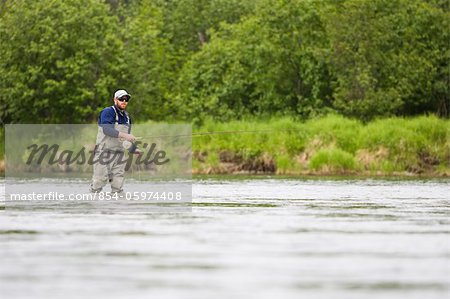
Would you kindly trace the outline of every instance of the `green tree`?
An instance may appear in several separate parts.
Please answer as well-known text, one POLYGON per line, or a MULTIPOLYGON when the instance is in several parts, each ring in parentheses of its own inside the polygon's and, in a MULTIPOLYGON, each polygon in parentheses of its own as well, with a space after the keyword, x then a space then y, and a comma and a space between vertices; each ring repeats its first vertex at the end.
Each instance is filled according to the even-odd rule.
POLYGON ((211 42, 206 45, 187 62, 180 76, 178 100, 188 103, 183 109, 190 116, 199 119, 207 115, 223 120, 250 115, 292 114, 307 117, 322 110, 326 106, 331 94, 329 87, 329 73, 327 68, 325 51, 328 44, 320 14, 322 3, 305 1, 280 1, 266 0, 253 15, 234 25, 223 25, 216 33, 212 32, 211 42))
POLYGON ((272 89, 277 91, 275 96, 269 101, 277 104, 273 106, 261 107, 272 113, 279 110, 283 110, 305 118, 320 114, 329 104, 331 100, 330 76, 326 58, 329 43, 325 27, 324 11, 328 9, 329 5, 328 1, 305 1, 269 0, 260 9, 258 16, 269 31, 269 39, 277 50, 277 61, 280 69, 276 76, 267 80, 275 83, 272 89))
POLYGON ((18 1, 6 1, 0 22, 0 66, 2 70, 0 74, 0 115, 2 122, 80 123, 95 119, 99 110, 112 96, 113 91, 122 81, 124 65, 122 57, 123 43, 116 37, 118 18, 110 16, 108 6, 94 0, 81 0, 55 1, 51 0, 33 1, 18 1))
POLYGON ((175 75, 173 71, 176 68, 174 59, 171 55, 171 46, 167 39, 161 36, 161 32, 163 25, 162 9, 154 5, 153 0, 145 0, 133 5, 129 5, 124 21, 122 35, 125 42, 125 50, 124 57, 128 68, 123 71, 127 74, 126 83, 126 87, 133 97, 133 103, 130 107, 130 111, 135 115, 137 119, 146 120, 150 119, 157 120, 162 120, 166 119, 170 111, 170 103, 167 99, 166 95, 172 86, 175 75))
POLYGON ((448 82, 448 15, 441 9, 419 0, 376 0, 372 1, 358 0, 348 0, 337 5, 335 10, 329 14, 327 29, 332 43, 330 61, 336 81, 334 88, 334 106, 344 114, 368 119, 378 116, 418 114, 428 111, 436 112, 444 97, 449 96, 448 84, 444 87, 446 77, 448 82))
POLYGON ((218 29, 221 22, 231 24, 240 22, 241 17, 250 14, 260 0, 153 0, 152 2, 158 7, 162 9, 164 16, 164 27, 161 33, 166 38, 180 51, 179 54, 184 55, 198 51, 202 46, 209 41, 210 37, 209 31, 212 29, 218 29))
POLYGON ((179 72, 187 60, 204 45, 209 41, 209 29, 218 27, 220 22, 237 22, 242 14, 248 11, 248 4, 255 1, 220 0, 206 1, 180 0, 174 1, 160 0, 122 1, 108 0, 112 10, 121 19, 121 35, 125 43, 125 60, 127 64, 126 75, 126 86, 133 95, 134 102, 130 109, 140 120, 164 120, 177 118, 179 114, 179 106, 172 96, 179 72))

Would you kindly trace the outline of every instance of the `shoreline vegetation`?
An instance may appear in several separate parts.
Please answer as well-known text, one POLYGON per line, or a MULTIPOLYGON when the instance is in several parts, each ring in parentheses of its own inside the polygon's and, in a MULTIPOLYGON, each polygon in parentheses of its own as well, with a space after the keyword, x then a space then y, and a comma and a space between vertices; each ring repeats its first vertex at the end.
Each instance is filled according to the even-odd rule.
MULTIPOLYGON (((197 175, 271 175, 288 176, 292 175, 309 176, 385 176, 450 177, 450 121, 432 116, 409 118, 401 118, 397 117, 375 120, 365 124, 359 121, 336 115, 330 115, 325 117, 301 122, 288 118, 276 118, 269 120, 257 120, 233 121, 222 123, 207 121, 200 127, 195 127, 193 132, 228 132, 223 134, 192 136, 192 174, 197 175)), ((3 175, 5 170, 4 155, 4 131, 1 130, 0 171, 3 175)))
POLYGON ((309 120, 303 123, 287 118, 274 119, 269 121, 233 121, 225 123, 207 122, 196 131, 202 132, 217 131, 261 131, 257 133, 230 134, 193 137, 193 174, 264 174, 320 176, 407 176, 450 177, 450 121, 430 116, 411 118, 390 118, 377 120, 364 124, 359 121, 335 115, 330 115, 324 118, 309 120))

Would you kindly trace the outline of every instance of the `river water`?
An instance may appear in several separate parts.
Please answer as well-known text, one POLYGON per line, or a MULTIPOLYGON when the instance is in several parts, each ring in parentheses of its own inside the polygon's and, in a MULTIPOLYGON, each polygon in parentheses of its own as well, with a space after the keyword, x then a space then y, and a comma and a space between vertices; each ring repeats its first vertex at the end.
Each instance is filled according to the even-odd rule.
POLYGON ((159 213, 113 210, 107 213, 77 210, 59 211, 6 210, 0 211, 0 242, 2 257, 0 272, 0 293, 3 298, 257 298, 400 298, 448 298, 450 293, 450 180, 413 181, 353 180, 304 180, 267 178, 232 180, 201 179, 193 181, 193 206, 191 212, 173 213, 159 213))

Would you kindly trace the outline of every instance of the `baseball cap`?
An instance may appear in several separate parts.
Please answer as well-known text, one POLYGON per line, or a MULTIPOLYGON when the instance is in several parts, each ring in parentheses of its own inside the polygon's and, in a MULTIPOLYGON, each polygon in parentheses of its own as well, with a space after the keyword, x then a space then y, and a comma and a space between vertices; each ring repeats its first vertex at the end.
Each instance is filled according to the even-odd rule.
POLYGON ((114 98, 120 98, 124 96, 129 96, 127 97, 131 98, 131 95, 125 90, 117 90, 114 95, 114 98))

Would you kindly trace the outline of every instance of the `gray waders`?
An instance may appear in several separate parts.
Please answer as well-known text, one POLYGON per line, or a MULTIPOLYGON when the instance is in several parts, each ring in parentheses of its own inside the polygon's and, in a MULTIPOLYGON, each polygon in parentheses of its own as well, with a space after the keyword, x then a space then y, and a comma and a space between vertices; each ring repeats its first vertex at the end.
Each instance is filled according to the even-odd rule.
MULTIPOLYGON (((99 126, 97 135, 94 161, 96 161, 93 166, 93 177, 90 189, 91 192, 100 192, 109 181, 111 185, 111 192, 118 193, 123 193, 124 176, 126 164, 125 150, 120 139, 105 135, 101 126, 99 126)), ((118 115, 115 107, 113 107, 116 113, 116 121, 113 127, 120 132, 127 133, 129 132, 129 118, 126 113, 127 121, 127 125, 118 124, 118 115)))

